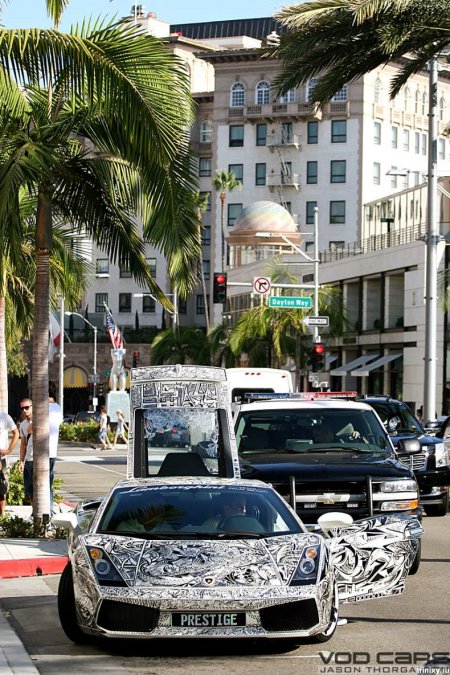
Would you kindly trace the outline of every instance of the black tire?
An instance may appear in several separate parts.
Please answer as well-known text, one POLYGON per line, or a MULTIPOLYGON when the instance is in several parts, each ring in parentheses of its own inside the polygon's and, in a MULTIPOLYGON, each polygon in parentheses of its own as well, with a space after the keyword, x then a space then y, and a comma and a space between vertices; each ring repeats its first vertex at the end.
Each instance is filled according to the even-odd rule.
POLYGON ((60 621, 63 629, 67 637, 72 641, 79 644, 85 644, 91 642, 90 637, 81 631, 77 621, 72 572, 72 564, 69 562, 64 569, 61 576, 58 589, 58 612, 60 621))
POLYGON ((447 493, 442 501, 438 504, 424 505, 424 510, 426 515, 430 517, 442 517, 446 515, 448 510, 449 499, 448 492, 447 493))
POLYGON ((327 626, 323 632, 319 634, 312 636, 312 640, 315 642, 322 643, 326 642, 332 638, 335 632, 338 623, 339 615, 339 601, 338 596, 337 587, 334 588, 332 606, 330 614, 330 620, 327 626))
POLYGON ((410 575, 415 575, 418 571, 420 566, 421 560, 422 543, 421 540, 419 540, 417 552, 412 565, 408 573, 410 575))

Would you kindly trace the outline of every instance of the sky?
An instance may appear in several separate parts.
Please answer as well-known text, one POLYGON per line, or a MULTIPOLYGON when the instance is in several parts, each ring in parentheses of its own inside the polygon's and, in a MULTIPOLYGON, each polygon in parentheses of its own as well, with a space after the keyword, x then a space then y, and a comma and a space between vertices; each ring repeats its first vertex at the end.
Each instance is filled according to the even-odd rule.
MULTIPOLYGON (((227 0, 224 5, 213 0, 150 0, 143 4, 145 13, 150 11, 155 12, 159 19, 167 21, 172 24, 181 23, 264 17, 271 16, 285 5, 296 4, 299 0, 227 0)), ((133 0, 71 0, 65 12, 60 26, 61 30, 68 31, 71 25, 80 22, 83 18, 113 16, 117 14, 120 18, 130 14, 132 5, 140 3, 133 0)), ((0 23, 7 28, 25 28, 38 27, 43 28, 50 27, 51 23, 46 14, 44 0, 5 0, 0 3, 3 7, 0 16, 0 23)))

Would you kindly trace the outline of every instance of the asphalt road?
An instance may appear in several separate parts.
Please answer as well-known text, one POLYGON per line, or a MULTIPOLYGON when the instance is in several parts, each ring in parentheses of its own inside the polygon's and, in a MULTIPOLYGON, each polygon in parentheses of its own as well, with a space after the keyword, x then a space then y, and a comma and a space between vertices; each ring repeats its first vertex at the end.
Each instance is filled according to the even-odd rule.
MULTIPOLYGON (((423 560, 418 574, 408 579, 406 591, 402 596, 342 606, 341 615, 349 621, 338 628, 332 640, 322 645, 304 643, 294 651, 283 651, 283 644, 225 641, 126 641, 113 644, 107 642, 95 647, 77 646, 68 641, 59 625, 56 603, 58 576, 52 576, 0 581, 0 603, 42 674, 59 673, 131 673, 163 675, 182 672, 196 674, 269 674, 281 672, 285 675, 316 675, 329 674, 399 675, 416 673, 428 655, 450 651, 449 577, 450 561, 449 530, 450 517, 448 513, 445 518, 424 518, 423 560)), ((56 473, 65 480, 66 497, 90 497, 105 493, 108 487, 126 473, 125 447, 119 451, 95 452, 89 448, 75 450, 67 448, 60 449, 56 473)))

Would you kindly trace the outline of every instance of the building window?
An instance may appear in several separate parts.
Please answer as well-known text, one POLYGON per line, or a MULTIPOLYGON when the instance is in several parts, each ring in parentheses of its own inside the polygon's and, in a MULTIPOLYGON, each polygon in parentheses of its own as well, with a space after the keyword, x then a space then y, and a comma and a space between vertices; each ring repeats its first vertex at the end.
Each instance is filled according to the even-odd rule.
POLYGON ((438 158, 441 160, 445 160, 445 140, 441 138, 439 139, 438 140, 438 158))
POLYGON ((423 133, 422 136, 422 155, 426 156, 427 154, 427 134, 423 133))
POLYGON ((411 96, 409 87, 405 87, 404 94, 404 109, 407 113, 409 111, 410 107, 411 96))
POLYGON ((293 124, 290 122, 283 122, 281 126, 281 143, 284 144, 288 144, 293 142, 293 124))
POLYGON ((318 162, 316 161, 308 161, 307 164, 307 184, 317 184, 318 180, 318 162))
POLYGON ((420 94, 419 90, 416 90, 415 97, 415 113, 418 114, 420 110, 420 94))
POLYGON ((410 145, 410 134, 409 129, 403 129, 403 139, 402 146, 404 151, 409 151, 410 145))
POLYGON ((212 175, 212 159, 210 158, 200 158, 199 161, 199 176, 202 177, 208 177, 212 175))
POLYGON ((197 294, 196 297, 196 314, 199 315, 204 315, 205 313, 205 308, 204 295, 202 294, 197 294))
POLYGON ((314 89, 318 82, 318 78, 312 78, 307 82, 306 93, 306 102, 313 102, 314 100, 314 89))
POLYGON ((244 143, 244 125, 230 125, 229 130, 229 147, 243 147, 244 143))
POLYGON ((346 142, 347 138, 347 124, 346 120, 331 120, 331 143, 342 143, 346 142))
POLYGON ((440 121, 442 121, 446 120, 446 102, 444 97, 443 96, 440 98, 439 105, 439 117, 440 121))
POLYGON ((332 97, 332 101, 339 102, 343 102, 348 100, 348 89, 347 85, 345 85, 332 97))
POLYGON ((142 312, 145 313, 155 313, 156 309, 156 302, 154 298, 150 295, 144 295, 142 299, 142 312))
POLYGON ((346 160, 332 160, 330 163, 330 183, 346 183, 346 160))
POLYGON ((120 278, 131 278, 132 276, 129 266, 129 263, 119 263, 119 274, 120 278))
POLYGON ((119 313, 130 313, 131 311, 131 293, 119 293, 119 313))
POLYGON ((255 185, 257 185, 262 186, 266 184, 266 163, 256 163, 255 168, 255 185))
POLYGON ((95 312, 98 313, 105 313, 105 305, 108 305, 108 293, 96 293, 95 296, 95 312))
POLYGON ((391 129, 391 146, 394 150, 398 148, 398 127, 396 126, 392 126, 391 129))
POLYGON ((414 140, 414 148, 415 154, 420 154, 420 133, 416 131, 415 133, 414 140))
POLYGON ((381 81, 378 77, 375 82, 374 93, 374 101, 377 105, 382 103, 383 93, 382 85, 381 81))
POLYGON ((228 171, 234 174, 235 178, 240 181, 243 182, 243 164, 229 164, 228 167, 228 171))
MULTIPOLYGON (((392 188, 397 188, 397 186, 398 180, 397 182, 398 176, 396 175, 390 175, 390 184, 392 188)), ((391 168, 392 171, 396 171, 397 169, 397 167, 393 166, 391 168)))
POLYGON ((337 251, 344 249, 345 245, 345 241, 330 241, 329 244, 329 249, 334 252, 337 251))
POLYGON ((374 144, 379 145, 381 144, 381 123, 375 120, 374 125, 374 136, 373 140, 374 144))
POLYGON ((153 258, 147 258, 146 261, 147 264, 150 272, 153 278, 156 278, 157 266, 157 261, 156 257, 151 257, 153 258))
POLYGON ((209 191, 204 191, 199 193, 200 199, 203 200, 201 201, 206 200, 206 205, 205 212, 210 212, 211 210, 211 192, 209 191))
POLYGON ((290 162, 283 162, 281 165, 281 184, 284 185, 291 185, 292 183, 293 178, 292 169, 292 163, 290 162))
POLYGON ((428 97, 426 93, 424 92, 422 96, 422 110, 421 112, 422 116, 426 116, 428 111, 428 97))
POLYGON ((241 82, 237 82, 232 85, 230 92, 230 107, 243 107, 245 104, 245 86, 241 82))
POLYGON ((380 185, 381 179, 381 167, 380 163, 374 161, 373 166, 373 184, 378 185, 380 185))
POLYGON ((345 224, 345 201, 340 200, 338 201, 330 201, 330 224, 345 224))
POLYGON ((285 202, 281 205, 284 205, 284 207, 292 216, 292 204, 289 200, 289 202, 285 202))
POLYGON ((296 90, 294 89, 290 89, 292 90, 289 90, 284 94, 279 97, 279 102, 283 104, 294 103, 296 100, 296 90))
POLYGON ((268 104, 270 101, 270 84, 266 81, 261 81, 257 83, 255 90, 255 103, 258 105, 268 104))
POLYGON ((318 144, 318 122, 316 121, 309 121, 307 124, 307 143, 310 144, 318 144))
POLYGON ((204 225, 201 229, 201 242, 202 246, 208 246, 210 245, 211 237, 211 226, 209 225, 204 225))
POLYGON ((210 260, 205 260, 204 258, 203 263, 203 276, 205 281, 209 280, 210 278, 210 260))
POLYGON ((265 146, 267 141, 267 125, 266 123, 256 124, 256 145, 259 146, 265 146))
POLYGON ((309 254, 314 254, 315 250, 315 245, 314 241, 306 241, 305 244, 305 252, 309 254))
POLYGON ((212 143, 212 135, 213 129, 212 122, 208 120, 201 121, 200 130, 200 143, 212 143))
POLYGON ((306 224, 314 224, 314 217, 315 209, 317 206, 317 201, 307 201, 306 204, 306 224))
POLYGON ((242 211, 243 206, 242 203, 229 203, 227 207, 227 225, 230 227, 234 226, 236 221, 242 211))
POLYGON ((96 262, 96 274, 109 274, 109 260, 107 259, 97 259, 96 262))
POLYGON ((183 314, 183 315, 187 313, 187 303, 186 299, 178 298, 178 314, 183 314))

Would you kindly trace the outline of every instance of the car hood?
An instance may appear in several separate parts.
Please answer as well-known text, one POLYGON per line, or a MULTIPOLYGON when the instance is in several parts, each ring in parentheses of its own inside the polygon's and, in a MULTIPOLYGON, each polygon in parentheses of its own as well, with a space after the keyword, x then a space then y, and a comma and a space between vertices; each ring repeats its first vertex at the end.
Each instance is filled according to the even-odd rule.
POLYGON ((289 454, 261 455, 254 454, 241 457, 241 472, 242 478, 258 478, 264 481, 288 480, 289 476, 294 476, 301 481, 323 480, 344 481, 361 478, 365 479, 368 474, 372 476, 380 476, 411 477, 411 471, 390 455, 381 454, 344 452, 336 454, 329 452, 310 452, 296 455, 289 454))
POLYGON ((170 587, 174 588, 224 586, 287 586, 298 565, 302 552, 306 546, 315 545, 323 541, 319 535, 306 533, 261 539, 219 540, 147 540, 122 536, 96 535, 86 535, 82 538, 85 546, 94 546, 102 549, 116 569, 130 587, 170 587))

